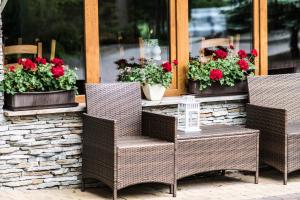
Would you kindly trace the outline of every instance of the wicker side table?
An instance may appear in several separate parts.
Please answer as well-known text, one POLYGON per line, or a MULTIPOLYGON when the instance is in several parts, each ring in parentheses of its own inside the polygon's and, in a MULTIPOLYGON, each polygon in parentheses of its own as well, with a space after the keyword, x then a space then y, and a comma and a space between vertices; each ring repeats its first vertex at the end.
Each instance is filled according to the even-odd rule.
POLYGON ((219 125, 214 126, 207 126, 203 127, 201 132, 186 133, 179 131, 177 133, 178 137, 176 153, 176 175, 178 179, 195 174, 210 171, 231 169, 236 170, 251 171, 255 172, 255 183, 258 183, 258 169, 259 139, 259 131, 235 126, 219 125))

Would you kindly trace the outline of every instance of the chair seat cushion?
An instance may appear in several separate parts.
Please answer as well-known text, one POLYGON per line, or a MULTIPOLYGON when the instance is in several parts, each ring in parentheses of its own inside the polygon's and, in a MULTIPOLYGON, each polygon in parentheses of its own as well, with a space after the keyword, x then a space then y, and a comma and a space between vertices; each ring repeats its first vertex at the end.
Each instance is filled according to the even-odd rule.
POLYGON ((120 137, 117 142, 117 147, 119 148, 123 148, 140 147, 152 146, 167 145, 174 145, 174 143, 150 137, 146 136, 122 136, 124 137, 120 137))
POLYGON ((287 126, 287 134, 291 135, 292 134, 300 134, 300 122, 295 122, 291 123, 288 123, 287 126))

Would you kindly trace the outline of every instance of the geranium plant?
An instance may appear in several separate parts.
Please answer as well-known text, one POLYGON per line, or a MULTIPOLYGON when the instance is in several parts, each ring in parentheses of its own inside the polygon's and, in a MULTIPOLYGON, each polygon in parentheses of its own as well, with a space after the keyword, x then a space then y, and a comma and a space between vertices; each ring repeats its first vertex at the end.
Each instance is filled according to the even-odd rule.
POLYGON ((124 82, 139 82, 143 85, 149 84, 150 85, 156 85, 158 84, 163 86, 167 88, 171 84, 172 78, 172 65, 176 66, 178 64, 176 59, 172 63, 168 62, 164 62, 163 64, 158 64, 155 62, 151 60, 149 61, 144 59, 140 59, 137 63, 132 59, 128 60, 122 59, 115 62, 118 66, 119 71, 119 75, 118 80, 124 82))
POLYGON ((245 80, 247 76, 252 75, 255 69, 254 60, 258 55, 257 50, 253 49, 248 56, 247 52, 244 50, 240 50, 236 53, 233 46, 230 46, 230 48, 226 48, 218 49, 214 51, 210 59, 205 63, 200 61, 199 58, 190 58, 188 65, 187 79, 195 81, 199 81, 200 85, 200 90, 203 90, 212 85, 213 82, 218 82, 224 86, 234 86, 238 82, 245 80))
POLYGON ((8 94, 12 94, 28 92, 41 92, 45 91, 66 90, 76 90, 76 82, 77 76, 74 70, 65 68, 63 59, 55 58, 48 63, 45 58, 38 57, 33 60, 26 58, 19 59, 17 65, 13 65, 5 67, 4 72, 4 79, 0 83, 0 90, 8 94))

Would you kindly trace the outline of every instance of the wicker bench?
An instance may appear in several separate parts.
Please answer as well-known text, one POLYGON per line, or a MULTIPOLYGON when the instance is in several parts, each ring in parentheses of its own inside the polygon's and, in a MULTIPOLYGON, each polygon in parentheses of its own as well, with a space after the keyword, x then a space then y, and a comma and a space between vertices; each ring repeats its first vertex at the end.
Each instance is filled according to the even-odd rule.
POLYGON ((213 126, 207 126, 203 127, 201 132, 186 133, 179 131, 177 133, 176 165, 176 178, 179 179, 199 173, 220 170, 232 169, 255 172, 255 183, 258 183, 258 157, 259 135, 259 131, 236 126, 218 125, 213 126))

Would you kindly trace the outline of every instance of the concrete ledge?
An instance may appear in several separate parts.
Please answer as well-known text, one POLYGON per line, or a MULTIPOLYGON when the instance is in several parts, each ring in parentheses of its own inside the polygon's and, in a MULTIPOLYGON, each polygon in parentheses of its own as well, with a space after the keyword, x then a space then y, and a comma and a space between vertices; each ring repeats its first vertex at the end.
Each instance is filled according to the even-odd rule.
MULTIPOLYGON (((4 115, 8 117, 21 116, 39 115, 48 114, 66 113, 77 112, 83 112, 87 109, 85 103, 81 103, 76 107, 65 108, 49 109, 34 110, 22 111, 12 111, 4 110, 4 115)), ((196 98, 197 103, 198 102, 222 102, 240 100, 246 100, 248 99, 248 95, 234 95, 232 96, 226 96, 210 97, 206 97, 196 98)), ((179 104, 181 100, 181 96, 177 96, 175 97, 165 97, 160 101, 154 101, 142 100, 142 106, 145 107, 157 106, 170 105, 175 105, 179 104)))
MULTIPOLYGON (((196 101, 201 103, 204 102, 222 102, 240 100, 246 100, 248 99, 248 95, 235 95, 231 96, 226 96, 208 97, 196 97, 196 101)), ((175 96, 177 97, 165 97, 160 101, 154 101, 142 100, 142 106, 145 107, 156 106, 171 105, 175 105, 180 103, 181 101, 181 97, 179 96, 175 96)))
POLYGON ((3 111, 4 115, 8 117, 21 116, 41 115, 46 114, 50 114, 65 113, 78 112, 82 112, 86 110, 86 108, 85 104, 79 104, 78 106, 74 107, 64 108, 46 109, 37 110, 19 111, 11 111, 5 110, 3 111))

